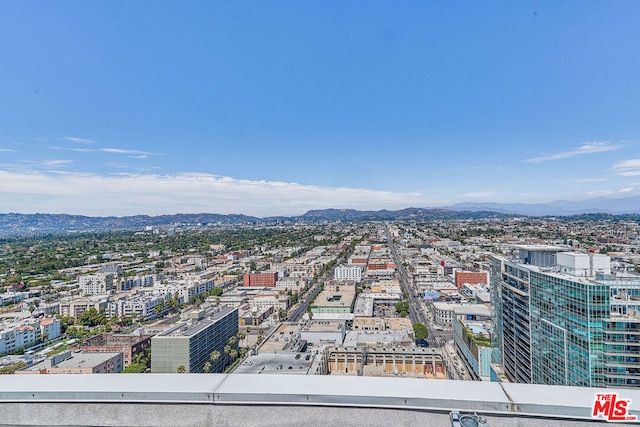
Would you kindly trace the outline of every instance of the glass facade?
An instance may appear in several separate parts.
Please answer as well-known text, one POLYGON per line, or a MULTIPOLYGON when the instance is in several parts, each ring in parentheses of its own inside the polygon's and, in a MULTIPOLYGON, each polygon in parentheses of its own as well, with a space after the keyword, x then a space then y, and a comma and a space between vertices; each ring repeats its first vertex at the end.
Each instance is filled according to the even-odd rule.
POLYGON ((603 348, 604 320, 609 314, 610 288, 606 285, 574 279, 549 273, 531 271, 531 317, 532 383, 548 384, 604 387, 603 364, 603 348))
POLYGON ((604 353, 605 379, 607 387, 640 387, 640 317, 630 316, 617 316, 611 319, 605 320, 604 347, 604 353))
POLYGON ((496 361, 500 360, 507 378, 512 382, 531 383, 531 347, 529 297, 529 272, 525 267, 494 256, 492 260, 492 275, 491 280, 494 296, 494 302, 496 333, 494 339, 496 351, 501 359, 495 358, 496 361))

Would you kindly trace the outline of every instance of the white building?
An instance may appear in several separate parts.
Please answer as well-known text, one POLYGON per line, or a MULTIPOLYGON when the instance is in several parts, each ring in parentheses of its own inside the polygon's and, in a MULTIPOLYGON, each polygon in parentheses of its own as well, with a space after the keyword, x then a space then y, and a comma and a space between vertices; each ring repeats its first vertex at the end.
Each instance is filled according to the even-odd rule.
POLYGON ((280 279, 276 282, 275 287, 278 291, 288 291, 297 292, 301 289, 306 285, 306 281, 304 279, 298 278, 285 277, 280 279))
POLYGON ((81 292, 85 295, 101 295, 110 293, 113 288, 114 274, 112 273, 96 273, 98 274, 80 276, 79 281, 81 292))
POLYGON ((61 336, 61 322, 57 319, 53 317, 49 317, 40 321, 40 325, 41 335, 44 340, 46 335, 46 340, 52 340, 57 338, 61 336))
POLYGON ((335 269, 334 276, 335 280, 341 280, 345 281, 347 280, 360 282, 362 279, 362 269, 358 266, 340 266, 335 269))
POLYGON ((143 275, 145 276, 126 277, 122 278, 117 281, 116 287, 118 291, 126 291, 138 287, 149 287, 153 286, 154 282, 154 275, 143 275))
POLYGON ((250 306, 252 311, 261 312, 269 308, 269 307, 273 307, 273 310, 277 312, 280 309, 286 310, 289 306, 289 295, 267 294, 260 294, 257 295, 249 301, 250 306))
POLYGON ((39 342, 41 338, 41 330, 39 321, 30 319, 22 321, 14 322, 13 321, 0 324, 0 354, 9 353, 21 348, 27 348, 39 342))
POLYGON ((168 310, 169 306, 164 302, 171 297, 167 294, 163 295, 157 294, 142 294, 140 295, 135 295, 120 299, 116 301, 110 301, 107 305, 105 314, 109 318, 120 317, 124 316, 129 317, 137 317, 141 318, 145 321, 152 320, 165 314, 168 310), (160 306, 157 313, 155 308, 160 306))
POLYGON ((190 297, 199 295, 211 290, 215 287, 215 281, 212 279, 202 281, 182 280, 171 281, 167 283, 156 283, 153 287, 153 293, 161 295, 169 295, 169 299, 171 297, 177 296, 180 303, 188 303, 190 297))

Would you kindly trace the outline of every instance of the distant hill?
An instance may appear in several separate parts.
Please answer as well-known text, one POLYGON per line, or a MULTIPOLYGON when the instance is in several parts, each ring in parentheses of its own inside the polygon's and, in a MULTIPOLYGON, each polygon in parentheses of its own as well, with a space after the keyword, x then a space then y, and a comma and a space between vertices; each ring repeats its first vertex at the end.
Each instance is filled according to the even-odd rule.
POLYGON ((344 221, 363 220, 392 220, 415 219, 429 220, 442 219, 462 219, 485 218, 508 217, 513 216, 500 213, 487 211, 460 211, 448 209, 434 208, 405 208, 405 209, 394 211, 385 210, 373 211, 361 211, 350 209, 336 209, 314 210, 309 211, 299 218, 306 220, 322 220, 333 221, 340 220, 344 221))
POLYGON ((208 224, 235 225, 288 223, 294 222, 390 220, 414 219, 419 220, 442 220, 496 218, 506 218, 519 215, 532 216, 554 216, 577 217, 588 219, 600 218, 604 215, 631 215, 633 219, 640 214, 640 196, 619 199, 600 198, 580 202, 558 201, 542 204, 504 203, 461 203, 441 208, 409 208, 393 211, 389 210, 365 211, 350 209, 335 209, 311 210, 302 215, 288 217, 282 216, 261 218, 239 214, 226 215, 205 213, 152 216, 142 215, 123 217, 94 217, 60 214, 20 214, 16 213, 0 214, 0 237, 32 235, 78 233, 83 232, 100 232, 122 230, 140 230, 150 226, 160 226, 208 224))
POLYGON ((261 218, 243 215, 199 214, 182 214, 155 216, 142 215, 123 217, 95 217, 61 214, 20 214, 16 213, 0 214, 0 237, 97 232, 133 230, 141 230, 149 226, 153 227, 183 225, 208 225, 212 224, 229 225, 272 224, 280 223, 334 221, 338 220, 350 221, 413 219, 453 219, 510 217, 506 214, 478 211, 457 211, 441 209, 408 208, 396 211, 381 210, 377 211, 362 211, 347 209, 312 210, 300 216, 284 217, 284 216, 261 218))
POLYGON ((60 234, 88 232, 100 232, 120 230, 139 230, 149 226, 162 226, 194 224, 227 224, 232 225, 256 223, 262 221, 258 218, 244 215, 199 214, 182 214, 154 216, 141 215, 124 217, 92 217, 76 215, 58 214, 26 214, 10 213, 8 214, 0 214, 0 237, 24 235, 60 234))
POLYGON ((560 216, 577 215, 593 213, 605 213, 617 215, 626 214, 640 214, 640 196, 634 196, 632 197, 615 199, 602 197, 578 202, 559 200, 546 203, 533 204, 517 203, 459 203, 446 208, 459 211, 490 211, 508 214, 515 214, 533 216, 560 216))

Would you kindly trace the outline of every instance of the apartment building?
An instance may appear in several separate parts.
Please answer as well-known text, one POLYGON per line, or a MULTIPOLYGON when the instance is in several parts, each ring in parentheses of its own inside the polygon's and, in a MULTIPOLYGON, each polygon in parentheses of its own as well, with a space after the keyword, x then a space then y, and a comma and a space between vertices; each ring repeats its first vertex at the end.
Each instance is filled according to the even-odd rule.
POLYGON ((29 319, 18 321, 6 321, 0 324, 0 354, 6 354, 20 349, 24 349, 34 345, 40 341, 42 334, 39 320, 29 319))
POLYGON ((457 288, 461 290, 464 284, 488 284, 488 277, 487 272, 456 271, 455 272, 455 283, 457 288))
POLYGON ((247 273, 243 275, 244 286, 249 287, 275 287, 275 285, 278 280, 278 272, 267 272, 265 273, 247 273))
POLYGON ((98 274, 80 276, 79 281, 80 289, 83 295, 100 295, 109 294, 114 288, 114 273, 96 273, 98 274))
POLYGON ((188 303, 190 297, 199 295, 214 289, 215 285, 215 281, 213 279, 197 280, 183 279, 185 280, 179 280, 169 281, 165 283, 154 283, 153 290, 154 294, 178 298, 179 302, 184 303, 188 303))
POLYGON ((107 302, 105 313, 107 318, 130 317, 136 317, 146 321, 161 317, 168 312, 169 307, 165 302, 170 298, 169 294, 137 294, 107 302))
POLYGON ((334 269, 334 276, 335 280, 340 281, 354 281, 358 282, 362 281, 362 271, 361 267, 357 266, 340 266, 334 269))
POLYGON ((229 307, 225 307, 205 318, 201 315, 187 321, 183 321, 155 336, 151 340, 151 372, 156 373, 176 373, 182 365, 187 373, 199 373, 204 372, 204 367, 207 362, 212 362, 211 372, 221 372, 230 362, 229 355, 224 352, 224 348, 228 343, 230 338, 238 333, 238 309, 229 307), (217 351, 221 354, 217 361, 211 361, 210 356, 213 351, 217 351))

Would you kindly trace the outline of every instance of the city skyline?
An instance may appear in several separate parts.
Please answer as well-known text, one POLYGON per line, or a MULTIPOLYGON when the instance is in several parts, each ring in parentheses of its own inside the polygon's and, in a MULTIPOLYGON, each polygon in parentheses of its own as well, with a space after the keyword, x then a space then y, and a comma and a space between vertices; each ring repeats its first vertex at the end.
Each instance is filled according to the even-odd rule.
POLYGON ((213 212, 264 216, 301 214, 310 209, 349 208, 368 210, 445 206, 461 202, 543 202, 640 195, 639 124, 634 113, 640 110, 639 60, 640 34, 633 18, 640 9, 636 2, 584 3, 579 9, 567 4, 536 3, 502 4, 444 4, 356 2, 345 5, 281 3, 279 9, 260 4, 193 4, 188 10, 171 3, 139 2, 127 5, 23 2, 5 6, 0 21, 5 33, 0 45, 7 66, 0 70, 0 129, 0 212, 117 215, 213 212))

